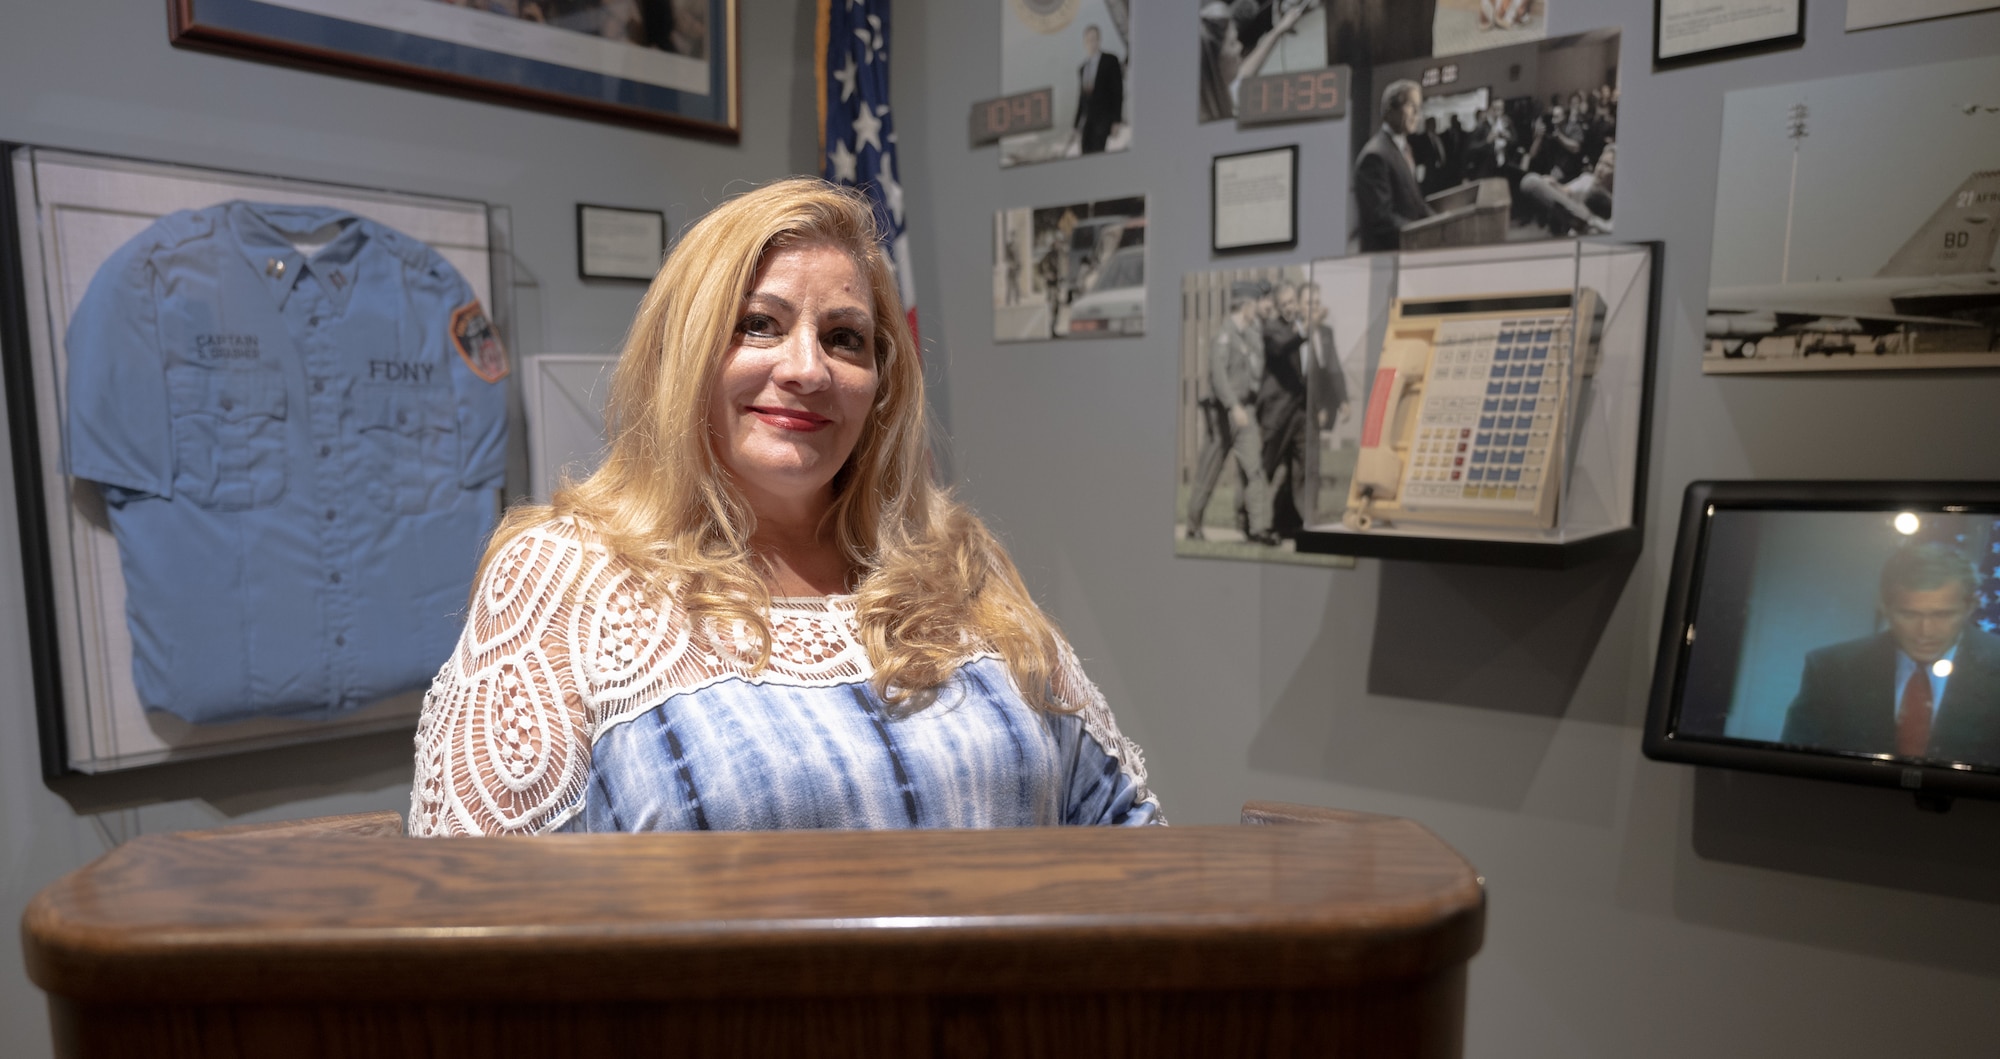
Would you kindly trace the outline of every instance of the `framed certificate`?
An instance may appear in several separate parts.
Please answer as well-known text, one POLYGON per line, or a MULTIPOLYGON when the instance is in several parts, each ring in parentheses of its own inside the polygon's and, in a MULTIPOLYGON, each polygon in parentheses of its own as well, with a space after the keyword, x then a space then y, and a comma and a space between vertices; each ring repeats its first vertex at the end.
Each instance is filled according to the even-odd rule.
POLYGON ((1297 244, 1297 186, 1298 146, 1292 146, 1217 156, 1212 162, 1212 250, 1219 253, 1294 248, 1297 244))
POLYGON ((578 271, 581 278, 650 282, 660 268, 666 249, 666 218, 662 211, 577 204, 578 271))
POLYGON ((1717 60, 1749 52, 1802 45, 1804 41, 1804 0, 1655 0, 1654 63, 1656 67, 1717 60))

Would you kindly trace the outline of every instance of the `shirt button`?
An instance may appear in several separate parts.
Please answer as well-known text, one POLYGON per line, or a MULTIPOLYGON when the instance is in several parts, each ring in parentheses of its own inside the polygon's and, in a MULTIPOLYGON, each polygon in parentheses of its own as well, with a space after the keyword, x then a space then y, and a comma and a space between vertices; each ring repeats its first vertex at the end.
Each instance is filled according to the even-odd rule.
POLYGON ((329 579, 331 583, 338 584, 342 582, 342 575, 338 571, 331 573, 329 579))
POLYGON ((336 635, 333 641, 336 646, 344 646, 346 642, 344 635, 336 635))
POLYGON ((319 448, 318 453, 320 457, 326 457, 330 455, 331 451, 331 446, 323 443, 319 448))
POLYGON ((319 325, 322 319, 318 316, 313 316, 309 318, 309 324, 315 326, 319 325))
POLYGON ((314 380, 311 388, 314 393, 321 393, 324 389, 324 382, 321 380, 314 380))
POLYGON ((220 408, 225 412, 233 410, 234 404, 234 400, 227 398, 220 400, 220 408))
POLYGON ((324 516, 328 521, 334 521, 337 517, 337 510, 329 508, 325 511, 324 516))

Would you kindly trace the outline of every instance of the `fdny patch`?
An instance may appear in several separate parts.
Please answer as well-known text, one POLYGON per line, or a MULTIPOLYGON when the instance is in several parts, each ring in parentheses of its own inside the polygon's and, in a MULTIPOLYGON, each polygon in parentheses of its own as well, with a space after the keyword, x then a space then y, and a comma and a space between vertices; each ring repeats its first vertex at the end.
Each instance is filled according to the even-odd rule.
POLYGON ((497 383, 509 374, 510 368, 506 351, 480 303, 475 299, 454 310, 451 321, 452 340, 459 355, 477 376, 490 383, 497 383))

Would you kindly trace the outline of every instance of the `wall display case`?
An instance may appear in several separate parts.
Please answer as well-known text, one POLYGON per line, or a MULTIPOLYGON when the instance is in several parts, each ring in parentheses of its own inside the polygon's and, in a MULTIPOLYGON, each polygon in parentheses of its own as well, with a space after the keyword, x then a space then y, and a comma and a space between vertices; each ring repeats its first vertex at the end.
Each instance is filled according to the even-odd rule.
POLYGON ((605 407, 616 356, 583 354, 541 354, 523 358, 523 396, 529 448, 529 493, 536 502, 551 503, 556 489, 566 480, 578 480, 596 469, 603 457, 606 444, 605 407))
POLYGON ((96 772, 409 726, 420 704, 419 668, 442 664, 504 475, 509 357, 498 336, 511 324, 507 211, 486 204, 21 146, 6 152, 4 365, 45 772, 96 772), (447 644, 437 659, 403 659, 373 614, 387 607, 447 644), (393 577, 405 550, 440 583, 405 602, 370 597, 370 586, 393 577), (259 563, 292 562, 316 579, 312 589, 286 593, 259 563), (185 670, 213 648, 215 688, 192 691, 185 670), (228 605, 162 589, 181 575, 228 605), (402 691, 374 696, 389 681, 402 691))
POLYGON ((1345 500, 1340 511, 1299 533, 1298 550, 1337 554, 1562 567, 1639 547, 1657 289, 1657 245, 1579 241, 1325 260, 1312 265, 1312 278, 1328 301, 1334 332, 1365 335, 1365 354, 1344 366, 1351 415, 1360 421, 1337 465, 1352 468, 1336 487, 1345 500))
POLYGON ((642 4, 476 4, 366 0, 167 0, 170 38, 176 45, 279 60, 334 71, 391 77, 459 93, 644 124, 674 127, 734 140, 740 132, 736 0, 672 0, 642 4))
POLYGON ((1921 807, 1942 811, 1956 794, 2000 799, 2000 523, 2000 486, 1992 482, 1697 481, 1685 492, 1645 731, 1644 753, 1655 759, 1896 787, 1912 791, 1921 807))

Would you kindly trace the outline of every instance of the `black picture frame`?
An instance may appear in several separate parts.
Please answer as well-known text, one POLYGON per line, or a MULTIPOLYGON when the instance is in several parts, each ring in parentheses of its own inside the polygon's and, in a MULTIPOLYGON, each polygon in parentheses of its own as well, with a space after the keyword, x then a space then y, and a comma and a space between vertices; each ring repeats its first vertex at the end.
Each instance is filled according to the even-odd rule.
POLYGON ((582 280, 650 283, 664 259, 668 241, 668 223, 664 210, 623 207, 578 202, 575 217, 578 276, 582 280), (646 218, 657 222, 657 245, 650 254, 650 264, 642 269, 636 261, 629 267, 618 267, 615 262, 608 262, 600 258, 594 262, 587 234, 588 218, 593 214, 609 217, 646 218))
POLYGON ((1833 750, 1800 748, 1730 737, 1685 733, 1679 730, 1693 637, 1692 624, 1699 611, 1701 582, 1712 518, 1717 510, 1863 512, 1892 510, 2000 513, 2000 483, 1923 481, 1695 481, 1685 487, 1642 741, 1643 754, 1654 760, 1906 789, 1914 794, 1920 807, 1942 811, 1956 795, 2000 800, 2000 772, 1833 750))
MULTIPOLYGON (((1654 69, 1668 69, 1739 57, 1751 54, 1803 46, 1805 39, 1805 14, 1806 0, 1777 0, 1790 3, 1793 7, 1790 30, 1784 33, 1668 55, 1662 55, 1662 31, 1666 7, 1671 0, 1654 0, 1652 44, 1652 61, 1654 69)), ((1724 4, 1735 5, 1755 4, 1759 0, 1723 0, 1724 4)))
POLYGON ((1298 244, 1299 145, 1294 144, 1270 148, 1263 148, 1214 156, 1211 163, 1211 251, 1216 254, 1239 254, 1294 249, 1298 244), (1222 220, 1221 208, 1222 170, 1224 163, 1238 159, 1276 156, 1288 155, 1286 207, 1287 213, 1286 234, 1281 238, 1268 240, 1225 243, 1221 232, 1222 220))
POLYGON ((569 31, 502 23, 507 16, 451 5, 413 4, 377 25, 359 16, 343 18, 298 4, 263 0, 167 0, 170 43, 179 46, 408 84, 493 102, 510 103, 737 142, 741 134, 738 0, 708 0, 699 44, 671 36, 667 46, 648 46, 579 32, 567 40, 569 31), (486 44, 474 45, 456 31, 467 18, 494 20, 480 27, 486 44), (675 45, 697 53, 680 56, 675 45))

